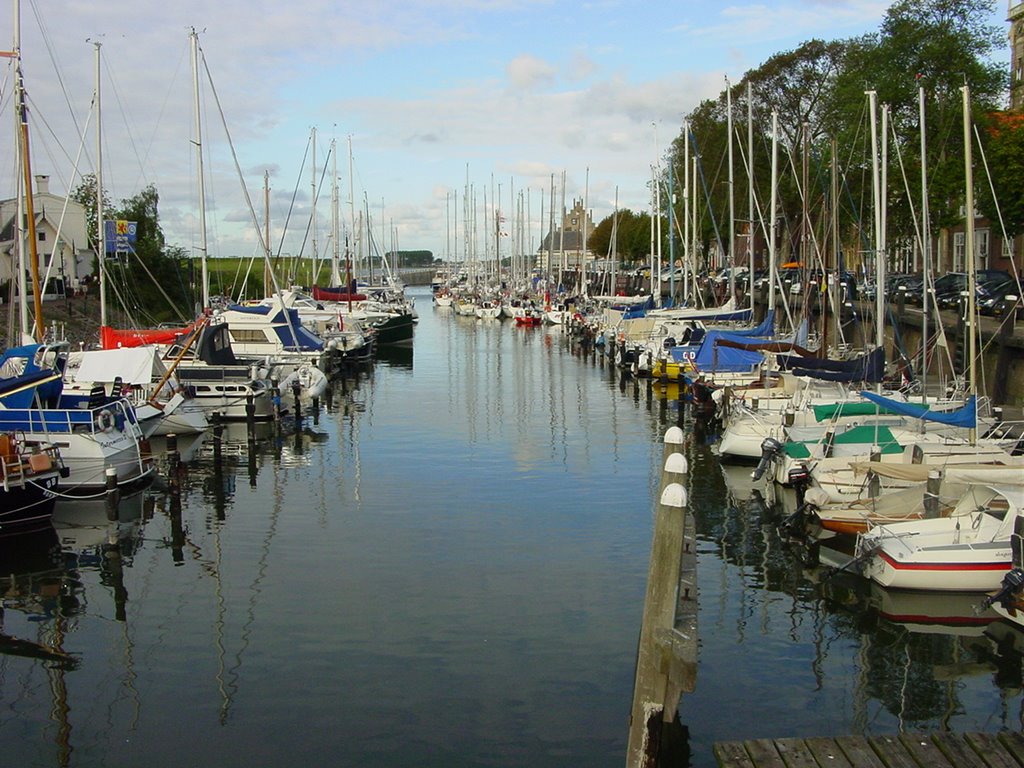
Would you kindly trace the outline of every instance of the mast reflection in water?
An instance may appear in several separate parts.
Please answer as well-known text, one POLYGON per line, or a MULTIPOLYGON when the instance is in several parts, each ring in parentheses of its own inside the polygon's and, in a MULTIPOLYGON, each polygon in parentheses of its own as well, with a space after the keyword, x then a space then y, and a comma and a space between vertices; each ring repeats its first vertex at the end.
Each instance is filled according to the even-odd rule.
POLYGON ((1008 626, 957 623, 958 606, 899 605, 849 579, 824 582, 777 533, 772 499, 756 500, 743 472, 723 471, 711 449, 712 440, 671 397, 621 378, 598 358, 573 353, 559 330, 529 328, 424 309, 412 351, 387 357, 336 387, 315 419, 262 425, 254 435, 234 423, 194 444, 180 441, 181 465, 164 464, 159 482, 140 495, 122 500, 119 521, 107 521, 104 505, 61 500, 52 529, 0 549, 4 595, 0 650, 0 735, 8 765, 494 765, 509 766, 623 766, 664 430, 681 422, 689 468, 686 483, 698 550, 700 658, 695 691, 679 703, 679 721, 689 729, 691 765, 712 765, 711 742, 722 739, 935 729, 978 730, 1020 727, 1020 640, 1008 626), (950 614, 927 622, 925 609, 950 614))

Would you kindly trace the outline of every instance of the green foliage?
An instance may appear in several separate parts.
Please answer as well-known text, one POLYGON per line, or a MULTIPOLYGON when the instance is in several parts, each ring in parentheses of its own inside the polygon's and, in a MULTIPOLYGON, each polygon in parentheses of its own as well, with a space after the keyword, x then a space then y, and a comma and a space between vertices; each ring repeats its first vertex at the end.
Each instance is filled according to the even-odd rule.
POLYGON ((396 252, 392 251, 387 253, 386 256, 390 264, 394 266, 407 267, 426 267, 433 266, 435 260, 432 252, 428 250, 400 250, 396 252))
MULTIPOLYGON (((133 253, 106 258, 105 263, 108 307, 112 322, 119 324, 143 325, 190 318, 192 314, 191 304, 198 291, 187 282, 186 252, 178 247, 168 247, 159 223, 159 195, 152 183, 133 197, 123 199, 118 207, 111 205, 107 191, 103 191, 104 219, 121 219, 136 222, 136 240, 133 253)), ((71 197, 84 206, 93 248, 98 251, 95 241, 97 215, 96 204, 96 177, 90 174, 71 192, 71 197)))
MULTIPOLYGON (((1020 112, 993 112, 983 118, 980 128, 987 139, 986 160, 993 177, 993 184, 996 189, 1020 189, 1024 175, 1024 115, 1020 112)), ((994 222, 1003 221, 1008 235, 1015 236, 1024 232, 1024 194, 1006 195, 996 200, 987 184, 979 184, 977 202, 980 211, 994 222)))
MULTIPOLYGON (((875 90, 878 104, 889 106, 887 228, 890 243, 911 243, 915 236, 915 216, 920 216, 920 153, 919 86, 925 89, 929 203, 933 228, 959 222, 964 182, 961 86, 968 84, 976 121, 992 110, 1004 96, 1007 77, 1002 67, 987 58, 1004 42, 1003 30, 988 25, 994 0, 899 0, 890 7, 878 32, 849 40, 831 41, 811 40, 793 50, 774 55, 732 87, 736 167, 734 197, 738 218, 746 218, 747 189, 746 154, 747 83, 751 85, 753 118, 756 134, 753 160, 756 196, 764 219, 769 219, 771 116, 776 111, 779 125, 779 192, 780 241, 798 245, 805 203, 799 186, 805 154, 808 167, 807 207, 817 242, 827 241, 825 227, 830 227, 832 140, 836 141, 841 180, 839 207, 841 237, 853 251, 870 247, 863 234, 871 231, 871 131, 865 91, 875 90)), ((717 98, 700 103, 687 117, 700 161, 702 179, 695 189, 699 218, 697 239, 705 250, 717 236, 727 239, 728 193, 724 168, 727 151, 725 90, 717 98)), ((1005 209, 1018 200, 1024 180, 1007 161, 994 181, 998 199, 1005 209)), ((683 179, 683 133, 673 141, 670 167, 683 179)), ((1013 153, 1012 142, 1004 135, 1002 152, 1013 153)))
POLYGON ((623 209, 599 222, 588 236, 588 249, 595 254, 603 254, 612 253, 617 255, 621 263, 645 262, 650 252, 650 240, 651 218, 648 213, 635 213, 628 209, 623 209), (611 248, 614 229, 615 249, 611 248))

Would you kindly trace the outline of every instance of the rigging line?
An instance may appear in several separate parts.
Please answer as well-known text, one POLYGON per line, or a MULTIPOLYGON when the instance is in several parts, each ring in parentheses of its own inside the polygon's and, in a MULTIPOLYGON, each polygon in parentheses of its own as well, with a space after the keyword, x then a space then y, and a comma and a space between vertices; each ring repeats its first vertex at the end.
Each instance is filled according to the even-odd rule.
POLYGON ((701 183, 707 203, 706 210, 707 214, 710 218, 715 235, 716 241, 720 248, 722 240, 712 206, 710 202, 711 198, 704 172, 703 163, 695 135, 692 131, 688 131, 690 136, 693 148, 693 155, 697 161, 697 167, 699 171, 701 183))
MULTIPOLYGON (((257 244, 263 253, 263 257, 268 266, 271 266, 268 253, 269 244, 265 240, 247 187, 245 183, 235 148, 231 139, 222 105, 206 61, 204 52, 200 46, 201 59, 223 127, 228 138, 228 144, 246 203, 256 232, 257 244)), ((270 274, 275 293, 280 294, 280 287, 273 269, 271 267, 270 274)), ((286 317, 291 325, 290 315, 286 313, 286 317)))
POLYGON ((45 23, 45 14, 41 14, 36 2, 31 0, 30 5, 47 51, 54 68, 54 74, 60 86, 60 90, 64 98, 73 126, 81 139, 84 135, 79 127, 62 73, 63 68, 60 64, 57 54, 57 49, 51 44, 51 37, 45 23))
MULTIPOLYGON (((294 210, 296 200, 300 181, 304 172, 306 159, 309 158, 311 139, 307 141, 306 149, 298 173, 298 178, 294 187, 288 210, 286 214, 284 222, 281 229, 281 234, 278 246, 277 251, 274 257, 275 267, 282 256, 284 240, 286 236, 291 216, 294 210)), ((309 230, 307 225, 307 236, 309 230)), ((306 242, 304 237, 303 244, 306 242)))
MULTIPOLYGON (((145 144, 140 163, 140 169, 145 163, 145 159, 149 157, 153 146, 157 137, 157 128, 163 124, 163 120, 169 103, 169 97, 174 85, 177 83, 182 67, 182 62, 185 61, 188 53, 188 45, 183 48, 171 77, 168 87, 160 104, 160 107, 153 121, 153 130, 148 140, 145 144)), ((132 186, 139 186, 138 183, 132 186)))
MULTIPOLYGON (((331 158, 331 154, 334 150, 333 143, 325 156, 324 166, 321 174, 320 181, 316 188, 316 192, 312 201, 312 208, 306 230, 299 251, 299 257, 303 253, 308 237, 312 227, 313 213, 319 201, 320 193, 323 187, 323 183, 327 175, 328 169, 328 162, 331 158)), ((319 263, 327 258, 320 259, 316 253, 313 253, 314 262, 310 270, 311 274, 318 273, 320 268, 319 263)), ((315 279, 311 282, 315 283, 315 279)), ((333 234, 328 239, 329 241, 333 234)))
MULTIPOLYGON (((100 61, 106 70, 108 79, 124 125, 128 138, 128 142, 139 165, 140 175, 142 179, 146 178, 142 165, 142 161, 134 138, 135 132, 128 120, 128 114, 124 107, 117 85, 117 81, 113 78, 113 73, 109 66, 107 58, 103 57, 100 61)), ((104 151, 104 157, 109 158, 116 156, 114 151, 104 151)), ((104 132, 103 137, 105 141, 108 141, 108 134, 104 132)), ((106 173, 103 178, 107 178, 106 173)))
MULTIPOLYGON (((63 226, 68 206, 73 198, 69 195, 65 195, 60 217, 56 229, 56 233, 54 239, 54 248, 56 249, 60 244, 63 226)), ((47 265, 42 284, 42 290, 44 296, 46 293, 46 288, 50 279, 55 259, 51 257, 50 263, 47 265)), ((79 162, 84 151, 84 133, 83 140, 79 145, 79 149, 74 162, 74 168, 77 169, 79 162)), ((90 109, 85 126, 87 132, 91 120, 92 110, 90 109)), ((71 255, 72 259, 76 256, 72 248, 71 255)), ((63 253, 60 261, 63 266, 63 253)))
MULTIPOLYGON (((64 163, 71 164, 72 160, 69 154, 65 151, 62 143, 47 120, 40 113, 36 108, 36 104, 25 89, 24 94, 27 108, 32 117, 30 128, 32 135, 38 139, 41 138, 41 132, 36 129, 41 125, 46 128, 45 134, 52 138, 57 147, 61 150, 60 154, 63 158, 63 162, 57 162, 56 157, 49 142, 44 142, 43 146, 46 150, 46 154, 54 169, 59 169, 64 163)), ((62 175, 60 181, 66 181, 62 175)))
POLYGON ((982 161, 992 198, 996 211, 1004 246, 1007 242, 1011 242, 1011 256, 1010 261, 1012 272, 1016 285, 1018 291, 1018 295, 1022 295, 1021 278, 1012 257, 1012 239, 1008 237, 1001 209, 997 197, 993 179, 987 161, 987 157, 978 130, 976 122, 973 126, 975 139, 977 142, 982 161))

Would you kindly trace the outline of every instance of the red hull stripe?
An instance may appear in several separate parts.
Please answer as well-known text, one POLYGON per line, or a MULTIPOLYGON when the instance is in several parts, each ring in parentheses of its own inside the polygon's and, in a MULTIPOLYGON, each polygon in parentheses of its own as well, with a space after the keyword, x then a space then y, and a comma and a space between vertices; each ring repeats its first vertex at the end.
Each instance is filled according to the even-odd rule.
POLYGON ((972 572, 993 571, 1008 571, 1012 566, 1012 562, 1009 558, 1005 561, 986 563, 902 563, 895 560, 885 553, 879 554, 894 570, 909 571, 921 570, 940 571, 968 571, 972 572))

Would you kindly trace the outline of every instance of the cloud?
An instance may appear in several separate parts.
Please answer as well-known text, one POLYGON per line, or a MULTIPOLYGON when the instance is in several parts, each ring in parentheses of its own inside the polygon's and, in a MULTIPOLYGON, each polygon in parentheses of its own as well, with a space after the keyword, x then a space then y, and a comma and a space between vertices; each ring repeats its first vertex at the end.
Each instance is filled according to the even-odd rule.
POLYGON ((524 54, 517 57, 508 64, 506 70, 509 82, 515 90, 533 90, 542 86, 554 84, 558 70, 547 62, 531 55, 524 54))

